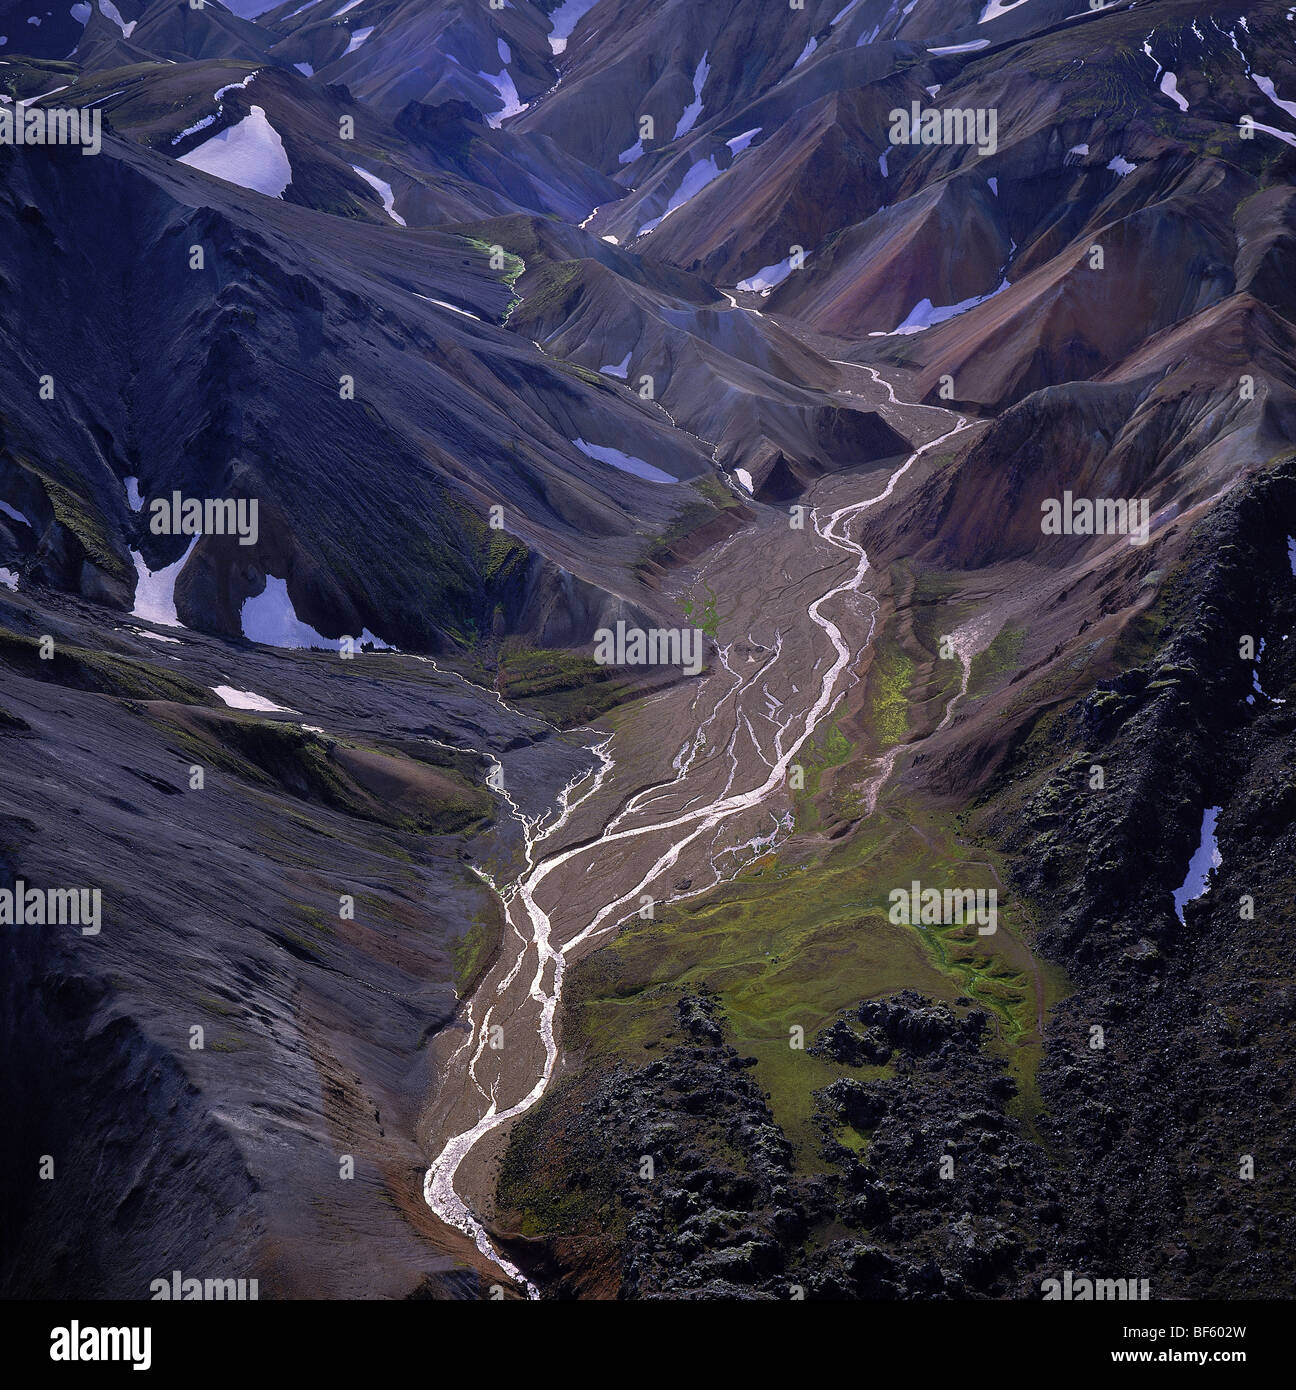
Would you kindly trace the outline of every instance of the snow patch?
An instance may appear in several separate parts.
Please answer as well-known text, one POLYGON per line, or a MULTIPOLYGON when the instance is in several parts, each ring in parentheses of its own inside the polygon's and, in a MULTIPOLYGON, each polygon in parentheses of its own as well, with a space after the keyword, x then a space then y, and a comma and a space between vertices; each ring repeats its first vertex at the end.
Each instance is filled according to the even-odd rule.
POLYGON ((236 184, 271 197, 280 198, 292 181, 292 170, 280 136, 270 123, 262 107, 254 105, 246 118, 196 147, 178 161, 228 182, 236 184))
POLYGON ((550 15, 552 30, 548 37, 551 53, 556 56, 564 53, 569 39, 580 19, 593 7, 597 0, 565 0, 550 15))
POLYGON ((25 515, 4 501, 0 499, 0 512, 34 531, 35 529, 30 521, 25 515))
POLYGON ((671 199, 663 218, 669 215, 694 197, 721 173, 714 157, 692 164, 675 195, 671 199))
POLYGON ((896 335, 910 335, 940 324, 990 300, 1009 288, 1009 281, 1005 278, 998 288, 988 294, 974 297, 950 306, 934 307, 929 299, 925 298, 918 303, 903 322, 892 331, 896 335))
POLYGON ((1229 30, 1228 36, 1232 45, 1242 61, 1245 72, 1247 76, 1251 76, 1251 68, 1247 59, 1236 38, 1235 30, 1229 30))
POLYGON ((1115 172, 1118 176, 1123 177, 1134 171, 1137 165, 1125 159, 1123 155, 1116 155, 1109 162, 1106 167, 1109 171, 1115 172))
POLYGON ((311 64, 307 62, 299 62, 294 64, 295 69, 304 76, 308 78, 314 76, 314 70, 311 64))
POLYGON ((391 185, 358 166, 351 166, 356 174, 378 192, 382 200, 384 209, 389 217, 400 226, 407 226, 405 219, 396 212, 394 206, 394 196, 391 185))
POLYGON ((200 537, 194 536, 182 556, 175 562, 157 571, 150 571, 138 551, 130 551, 137 573, 137 580, 131 616, 155 623, 162 626, 181 627, 174 601, 175 584, 200 537))
POLYGON ((340 57, 344 57, 353 52, 367 40, 374 31, 375 26, 369 26, 364 28, 352 31, 348 45, 340 57))
POLYGON ((1161 78, 1160 85, 1161 92, 1176 102, 1182 111, 1189 111, 1189 103, 1178 91, 1176 74, 1166 69, 1161 78))
POLYGON ((689 201, 720 175, 721 171, 713 156, 692 165, 661 216, 646 223, 640 229, 639 234, 643 235, 653 230, 668 217, 689 201))
POLYGON ((1268 97, 1270 101, 1291 116, 1296 118, 1296 102, 1284 100, 1278 97, 1274 82, 1270 78, 1252 74, 1252 79, 1262 92, 1268 97))
POLYGON ((298 619, 287 589, 286 580, 267 575, 265 588, 261 594, 245 600, 239 613, 243 635, 250 640, 282 648, 308 648, 337 649, 338 643, 325 638, 314 629, 298 619))
MULTIPOLYGON (((68 89, 68 84, 64 84, 39 95, 36 97, 17 101, 16 107, 23 110, 60 92, 68 89)), ((11 100, 6 96, 5 101, 11 100)))
POLYGON ((1251 128, 1271 135, 1296 148, 1296 136, 1284 131, 1252 120, 1251 128))
POLYGON ((601 373, 614 376, 624 380, 628 377, 628 369, 631 359, 631 350, 627 352, 619 364, 604 365, 599 369, 601 373))
POLYGON ((126 493, 128 505, 132 512, 139 512, 144 504, 144 500, 139 490, 137 477, 131 476, 125 478, 123 482, 126 493))
POLYGON ((136 26, 136 21, 126 22, 112 0, 99 0, 100 11, 110 20, 115 23, 125 38, 130 38, 136 26))
POLYGON ((478 76, 496 91, 502 103, 502 109, 486 117, 488 125, 497 130, 503 121, 519 114, 527 108, 527 103, 522 103, 513 80, 506 66, 495 76, 485 73, 477 73, 478 76))
POLYGON ((940 56, 957 54, 979 50, 989 46, 991 40, 985 39, 979 39, 974 41, 952 46, 928 48, 927 52, 940 56))
POLYGON ((456 313, 464 317, 480 322, 483 320, 476 314, 443 300, 415 293, 415 297, 456 313))
POLYGON ((755 127, 726 142, 727 146, 735 156, 739 154, 749 147, 754 137, 761 132, 762 127, 755 127))
MULTIPOLYGON (((1253 691, 1272 704, 1282 705, 1286 703, 1285 699, 1268 696, 1261 686, 1260 677, 1258 666, 1253 666, 1253 691)), ((1247 704, 1254 704, 1255 695, 1248 695, 1247 704)), ((1260 647, 1260 654, 1262 657, 1264 650, 1264 641, 1262 637, 1260 647)))
POLYGON ((213 99, 219 103, 227 92, 235 90, 245 90, 251 83, 257 75, 258 69, 248 74, 241 82, 228 84, 215 92, 213 99))
MULTIPOLYGON (((267 575, 265 589, 261 594, 245 600, 239 613, 244 636, 250 640, 266 645, 290 649, 310 648, 337 651, 342 639, 327 639, 309 625, 299 621, 287 589, 286 580, 267 575)), ((365 629, 358 641, 360 645, 368 643, 382 650, 388 646, 365 629)))
POLYGON ((989 0, 979 19, 977 24, 984 24, 1012 11, 1029 1, 1027 0, 989 0))
POLYGON ((0 567, 0 583, 10 590, 16 592, 18 588, 19 578, 17 573, 4 567, 0 567))
POLYGON ((816 50, 818 45, 816 38, 812 36, 792 66, 794 70, 810 57, 816 50))
POLYGON ((676 127, 674 138, 678 139, 692 130, 702 110, 703 102, 702 93, 710 70, 708 61, 709 50, 704 53, 695 70, 693 81, 694 101, 686 107, 676 127))
POLYGON ((1206 808, 1203 814, 1200 843, 1190 862, 1184 884, 1173 894, 1176 913, 1180 922, 1184 922, 1184 908, 1187 902, 1197 899, 1209 891, 1211 872, 1222 865, 1222 857, 1217 845, 1215 829, 1218 815, 1221 807, 1206 808))
POLYGON ((791 272, 791 256, 780 262, 763 267, 752 276, 738 283, 736 288, 741 291, 755 291, 767 296, 780 284, 784 281, 791 272))
POLYGON ((219 685, 211 688, 227 706, 237 709, 264 712, 296 712, 250 691, 241 691, 228 685, 219 685))
POLYGON ((174 146, 180 143, 189 136, 213 124, 216 119, 216 114, 209 114, 173 137, 170 143, 174 146))
POLYGON ((754 494, 754 482, 752 476, 748 470, 740 468, 734 468, 734 475, 742 487, 750 494, 754 494))
POLYGON ((579 438, 573 441, 574 445, 588 457, 645 480, 657 483, 674 484, 679 480, 641 459, 614 448, 589 444, 579 438))

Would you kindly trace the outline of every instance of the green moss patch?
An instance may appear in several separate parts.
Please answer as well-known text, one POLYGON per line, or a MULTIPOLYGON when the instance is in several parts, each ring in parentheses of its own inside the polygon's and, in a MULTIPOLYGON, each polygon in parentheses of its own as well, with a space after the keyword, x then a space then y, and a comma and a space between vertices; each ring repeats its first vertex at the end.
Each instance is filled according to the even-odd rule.
POLYGON ((0 661, 26 677, 85 691, 133 700, 157 700, 204 706, 216 705, 218 699, 210 690, 172 671, 137 659, 72 646, 55 640, 52 657, 42 660, 40 640, 0 628, 0 661))

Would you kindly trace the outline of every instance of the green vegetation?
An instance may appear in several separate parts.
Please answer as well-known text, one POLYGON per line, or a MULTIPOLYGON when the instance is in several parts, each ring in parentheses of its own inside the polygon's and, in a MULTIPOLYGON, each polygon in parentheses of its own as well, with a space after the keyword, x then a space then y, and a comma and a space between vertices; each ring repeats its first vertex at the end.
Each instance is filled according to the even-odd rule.
POLYGON ((505 699, 529 708, 562 728, 589 722, 610 708, 632 697, 636 687, 622 673, 596 663, 588 656, 561 649, 541 649, 528 646, 521 639, 509 638, 500 649, 497 685, 505 699))
POLYGON ((913 641, 922 654, 917 662, 914 687, 910 692, 910 717, 916 731, 921 731, 919 704, 929 729, 939 722, 961 683, 961 663, 945 645, 946 639, 972 617, 976 605, 957 596, 961 592, 958 576, 945 572, 927 571, 915 572, 907 562, 901 561, 891 566, 892 586, 912 631, 913 641))
POLYGON ((489 263, 495 245, 501 245, 503 250, 504 269, 500 279, 512 289, 526 269, 526 263, 520 255, 512 254, 502 242, 491 242, 472 237, 465 239, 485 257, 489 263))
POLYGON ((488 585, 496 586, 524 569, 530 554, 526 545, 517 538, 500 529, 488 529, 488 537, 482 569, 482 576, 488 585))
MULTIPOLYGON (((998 887, 997 870, 982 851, 962 845, 947 814, 889 805, 816 864, 796 864, 772 855, 715 894, 668 908, 655 923, 635 920, 609 946, 579 964, 570 980, 565 1018, 568 1047, 601 1067, 619 1060, 639 1063, 678 1030, 673 1007, 681 993, 706 986, 720 993, 738 1052, 757 1058, 756 1077, 770 1095, 774 1116, 796 1147, 800 1166, 817 1171, 819 1136, 813 1121, 813 1093, 847 1070, 788 1046, 793 1025, 804 1027, 807 1043, 844 1008, 908 987, 949 1003, 966 994, 994 1019, 994 1045, 1006 1055, 1026 1095, 1036 1059, 1038 1007, 1060 997, 1061 979, 1035 965, 1020 936, 1025 923, 1012 900, 1001 897, 997 933, 982 938, 973 926, 911 927, 889 921, 889 893, 916 880, 928 886, 998 887)), ((886 1069, 866 1067, 849 1072, 862 1078, 886 1074, 886 1069)))
POLYGON ((91 561, 108 576, 132 585, 135 579, 134 571, 114 550, 109 525, 95 502, 77 490, 83 483, 61 458, 55 465, 67 482, 61 481, 50 468, 40 466, 23 457, 15 457, 19 466, 38 477, 54 512, 56 521, 74 535, 91 561))
POLYGON ((614 1200, 614 1176, 605 1171, 582 1172, 566 1182, 535 1181, 538 1156, 561 1148, 562 1134, 555 1129, 573 1091, 579 1092, 582 1076, 569 1074, 557 1080, 547 1093, 544 1103, 526 1114, 517 1125, 501 1162, 497 1184, 498 1206, 516 1216, 518 1233, 528 1237, 597 1231, 602 1240, 621 1241, 625 1234, 625 1213, 620 1203, 614 1200))
POLYGON ((500 245, 510 257, 509 284, 513 283, 522 271, 513 272, 511 261, 534 264, 544 257, 545 253, 532 217, 519 213, 462 225, 456 229, 472 245, 489 255, 493 245, 500 245))
POLYGON ((909 729, 909 694, 915 677, 915 662, 894 639, 888 636, 878 642, 868 678, 871 722, 880 749, 885 749, 904 741, 909 729))
POLYGON ((0 73, 0 91, 8 95, 12 100, 32 98, 48 89, 48 79, 67 76, 70 85, 78 81, 82 74, 79 65, 63 61, 48 59, 27 60, 17 56, 14 61, 5 64, 7 71, 0 73))
MULTIPOLYGON (((805 833, 819 829, 822 823, 820 809, 822 775, 826 770, 839 767, 846 763, 852 752, 852 746, 841 730, 837 719, 833 718, 817 732, 815 739, 804 748, 799 762, 804 774, 804 788, 795 795, 797 833, 805 833)), ((843 813, 858 812, 858 796, 852 796, 850 806, 844 806, 835 801, 833 809, 843 813)))
POLYGON ((989 646, 973 658, 968 688, 969 698, 977 698, 987 693, 1002 679, 1017 669, 1026 634, 1024 629, 1004 627, 996 636, 989 646))
POLYGON ((379 747, 321 737, 295 725, 234 715, 178 712, 154 718, 190 760, 256 786, 279 790, 302 801, 320 803, 348 815, 405 832, 429 835, 459 834, 487 824, 493 813, 493 798, 452 759, 438 759, 430 748, 417 759, 379 747))
POLYGON ((743 505, 713 477, 705 476, 691 483, 701 500, 688 503, 676 514, 667 528, 647 544, 643 553, 634 563, 633 570, 642 579, 655 568, 668 566, 678 558, 677 552, 688 538, 702 527, 729 512, 737 511, 743 505))
POLYGON ((556 370, 577 378, 587 384, 606 391, 612 389, 607 379, 600 374, 576 363, 551 357, 550 362, 552 367, 556 370))
POLYGON ((223 1017, 237 1016, 239 1011, 227 1002, 210 995, 203 994, 196 997, 196 1004, 205 1011, 223 1017))
POLYGON ((491 527, 479 511, 457 499, 449 496, 444 500, 447 509, 468 539, 473 562, 485 588, 498 594, 511 580, 524 574, 530 553, 524 542, 504 529, 491 527))
POLYGON ((173 671, 137 659, 75 647, 56 641, 50 659, 40 657, 41 643, 36 639, 0 627, 0 660, 24 676, 94 693, 138 701, 157 700, 208 706, 218 704, 217 697, 208 689, 173 671))
POLYGON ((1119 668, 1124 669, 1140 666, 1150 661, 1160 649, 1164 635, 1170 623, 1169 605, 1160 598, 1142 610, 1124 626, 1116 643, 1114 658, 1119 668))
POLYGON ((461 999, 471 994, 494 952, 500 938, 500 925, 486 922, 480 915, 475 915, 470 919, 467 931, 453 943, 453 975, 456 992, 461 999))
MULTIPOLYGON (((583 263, 579 261, 549 262, 535 271, 525 298, 528 316, 542 316, 551 309, 558 310, 579 276, 583 263)), ((597 373, 591 373, 600 384, 605 384, 597 373)))
MULTIPOLYGON (((706 989, 719 994, 733 1047, 756 1060, 755 1077, 769 1097, 774 1118, 793 1144, 797 1168, 806 1174, 826 1170, 814 1093, 844 1074, 864 1080, 891 1075, 890 1065, 849 1068, 790 1045, 794 1029, 802 1029, 807 1047, 822 1028, 862 1000, 910 989, 958 1008, 977 1005, 992 1019, 986 1044, 1003 1056, 1019 1088, 1012 1108, 1030 1125, 1040 1102, 1035 1082, 1042 1017, 1068 988, 1061 972, 1035 961, 1027 943, 1035 928, 1027 906, 1006 889, 998 856, 965 839, 959 818, 891 782, 872 818, 860 820, 859 788, 873 769, 873 749, 891 747, 911 730, 911 700, 932 698, 914 688, 921 662, 909 653, 956 626, 947 603, 957 590, 947 577, 919 576, 904 601, 917 631, 902 644, 895 622, 877 635, 859 736, 838 712, 802 756, 806 784, 796 797, 796 836, 782 850, 762 856, 721 889, 659 909, 657 921, 632 920, 611 942, 572 969, 564 1002, 564 1041, 580 1065, 565 1086, 585 1087, 616 1064, 636 1066, 682 1039, 675 1006, 682 995, 706 989), (997 931, 982 937, 975 923, 923 926, 891 921, 891 893, 916 881, 925 887, 997 890, 997 931)), ((558 1092, 533 1117, 502 1171, 500 1195, 532 1234, 599 1229, 613 1208, 597 1182, 581 1188, 550 1186, 529 1194, 520 1183, 540 1154, 563 1142, 550 1128, 563 1112, 558 1092)), ((974 683, 987 686, 1019 656, 1025 633, 1008 628, 995 639, 974 672, 974 683)), ((847 1127, 836 1135, 852 1151, 863 1152, 868 1140, 847 1127)))
POLYGON ((719 616, 717 612, 717 597, 715 591, 709 584, 704 584, 704 596, 701 601, 694 599, 691 594, 682 602, 682 612, 689 623, 700 627, 704 634, 714 640, 718 638, 719 624, 719 616))

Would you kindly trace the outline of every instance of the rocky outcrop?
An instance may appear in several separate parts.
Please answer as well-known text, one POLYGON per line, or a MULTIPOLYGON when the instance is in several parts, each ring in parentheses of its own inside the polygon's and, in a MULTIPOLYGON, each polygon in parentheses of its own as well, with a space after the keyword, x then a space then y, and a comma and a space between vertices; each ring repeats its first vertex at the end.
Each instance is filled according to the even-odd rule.
POLYGON ((1017 886, 1048 908, 1041 947, 1064 963, 1077 988, 1056 1012, 1039 1078, 1047 1112, 1041 1127, 1061 1169, 1077 1173, 1101 1165, 1102 1183, 1071 1183, 1064 1198, 1086 1267, 1117 1262, 1179 1296, 1278 1296, 1285 1279, 1283 1256, 1295 1219, 1283 1191, 1290 1164, 1290 1087, 1281 1079, 1293 1036, 1290 913, 1281 865, 1291 852, 1290 771, 1296 723, 1288 712, 1296 671, 1285 635, 1296 629, 1296 603, 1286 541, 1296 513, 1296 470, 1289 462, 1243 486, 1200 526, 1166 607, 1170 624, 1148 660, 1098 688, 1071 708, 1049 776, 1029 779, 1032 794, 1024 806, 1006 787, 1018 771, 1010 766, 987 800, 984 824, 1013 852, 1017 886), (1172 900, 1201 841, 1204 808, 1218 806, 1218 865, 1205 894, 1176 908, 1172 900), (1247 634, 1266 643, 1258 664, 1238 659, 1247 634), (1104 766, 1108 793, 1089 791, 1084 775, 1093 764, 1104 766))
POLYGON ((893 1077, 864 1082, 845 1074, 817 1094, 827 1173, 804 1177, 749 1070, 755 1064, 724 1043, 724 1018, 713 995, 684 995, 675 1007, 683 1036, 658 1060, 640 1068, 618 1067, 604 1077, 580 1075, 519 1125, 501 1173, 500 1200, 544 1221, 561 1210, 564 1224, 547 1237, 539 1263, 550 1294, 587 1292, 591 1250, 598 1247, 603 1290, 625 1298, 919 1298, 1009 1294, 1057 1243, 1062 1220, 1058 1189, 1043 1152, 1006 1111, 1017 1086, 983 1046, 987 1016, 931 1004, 908 990, 890 999, 868 1001, 820 1031, 809 1052, 847 1064, 891 1061, 893 1077), (821 1244, 810 1232, 830 1221, 848 1232, 821 1244))
POLYGON ((723 1042, 723 1018, 713 997, 703 994, 682 996, 676 1009, 684 1039, 659 1060, 640 1068, 619 1067, 605 1077, 564 1087, 560 1106, 550 1105, 520 1121, 500 1174, 500 1201, 504 1209, 559 1203, 578 1220, 547 1243, 553 1293, 578 1293, 599 1271, 603 1288, 625 1298, 742 1298, 786 1295, 789 1287, 788 1257, 807 1224, 806 1202, 818 1200, 812 1188, 793 1177, 790 1150, 743 1058, 723 1042), (578 1247, 583 1254, 579 1268, 566 1265, 563 1256, 578 1247), (597 1261, 589 1255, 601 1227, 597 1261))

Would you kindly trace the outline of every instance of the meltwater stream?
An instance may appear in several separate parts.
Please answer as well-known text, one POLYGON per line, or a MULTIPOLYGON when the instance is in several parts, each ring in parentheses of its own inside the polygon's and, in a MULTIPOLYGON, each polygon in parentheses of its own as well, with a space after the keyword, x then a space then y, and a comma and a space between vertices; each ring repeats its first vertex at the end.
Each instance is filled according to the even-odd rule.
MULTIPOLYGON (((844 693, 852 652, 836 622, 821 611, 831 600, 857 591, 870 567, 865 549, 847 533, 851 523, 864 512, 886 500, 917 460, 969 426, 961 415, 953 427, 915 450, 892 474, 881 493, 813 519, 818 536, 856 561, 850 575, 807 605, 807 618, 828 637, 834 657, 820 677, 813 701, 799 715, 767 693, 769 674, 783 658, 783 641, 777 641, 770 658, 747 677, 731 666, 732 644, 720 652, 720 670, 734 678, 700 726, 698 736, 675 757, 672 777, 639 790, 604 826, 597 838, 544 855, 544 844, 569 822, 573 812, 598 793, 614 766, 610 737, 592 747, 598 765, 562 790, 557 817, 548 823, 526 819, 511 805, 524 830, 524 869, 517 882, 497 890, 505 913, 505 942, 516 941, 516 956, 504 978, 489 977, 481 986, 492 990, 491 1000, 475 996, 466 1003, 467 1038, 449 1060, 449 1070, 463 1066, 481 1110, 475 1124, 449 1137, 425 1173, 425 1202, 442 1221, 468 1235, 485 1257, 537 1298, 538 1292, 494 1246, 484 1228, 454 1186, 460 1165, 484 1136, 530 1109, 544 1094, 559 1059, 553 1023, 570 954, 620 923, 622 910, 637 903, 638 895, 676 863, 684 849, 786 787, 788 768, 844 693), (637 881, 601 907, 565 942, 554 941, 551 919, 540 899, 546 880, 564 864, 649 835, 668 836, 667 843, 637 881), (515 983, 532 948, 537 957, 524 1002, 543 1045, 543 1061, 527 1094, 500 1110, 493 1085, 478 1076, 497 1003, 515 983), (740 792, 731 790, 738 768, 736 755, 724 791, 701 804, 637 824, 626 824, 672 790, 686 789, 707 730, 732 696, 734 735, 744 723, 767 773, 758 784, 740 792), (758 717, 774 727, 768 757, 757 742, 752 721, 758 717), (749 715, 741 706, 747 693, 760 703, 749 715)), ((880 778, 870 784, 871 800, 895 761, 887 757, 880 778)), ((865 643, 872 638, 875 606, 865 643)), ((714 887, 710 883, 678 898, 714 887)))

